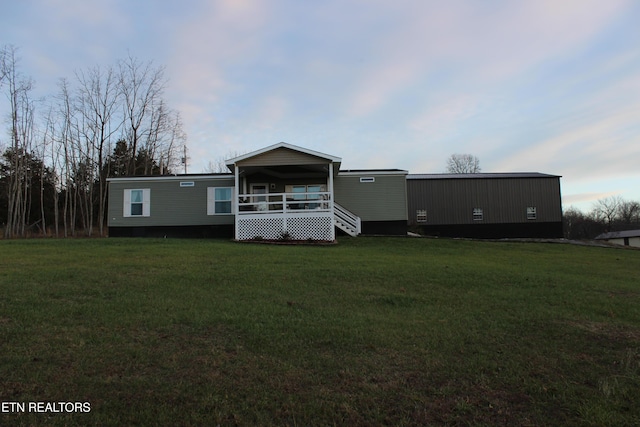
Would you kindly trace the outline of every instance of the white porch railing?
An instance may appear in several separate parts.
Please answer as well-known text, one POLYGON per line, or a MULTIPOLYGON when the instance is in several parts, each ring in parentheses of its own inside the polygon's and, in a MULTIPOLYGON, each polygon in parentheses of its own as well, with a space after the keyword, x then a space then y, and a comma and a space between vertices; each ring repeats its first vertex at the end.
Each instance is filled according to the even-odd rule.
POLYGON ((328 211, 332 210, 331 192, 309 192, 307 193, 279 193, 257 194, 240 194, 237 212, 240 215, 269 214, 281 213, 304 212, 311 210, 317 211, 328 211))
POLYGON ((318 240, 333 241, 335 237, 334 220, 334 206, 330 192, 309 192, 307 193, 279 193, 257 194, 240 194, 236 208, 236 240, 242 240, 263 239, 268 240, 289 239, 294 240, 318 240))

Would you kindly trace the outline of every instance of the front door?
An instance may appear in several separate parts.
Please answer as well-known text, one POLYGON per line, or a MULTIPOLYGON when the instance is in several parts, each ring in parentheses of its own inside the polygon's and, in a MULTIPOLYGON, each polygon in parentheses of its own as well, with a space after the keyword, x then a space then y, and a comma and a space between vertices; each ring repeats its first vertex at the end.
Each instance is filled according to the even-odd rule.
POLYGON ((254 203, 258 210, 263 211, 268 210, 267 198, 266 194, 268 194, 268 184, 260 184, 252 183, 250 186, 251 194, 258 195, 258 196, 251 196, 251 202, 254 203))

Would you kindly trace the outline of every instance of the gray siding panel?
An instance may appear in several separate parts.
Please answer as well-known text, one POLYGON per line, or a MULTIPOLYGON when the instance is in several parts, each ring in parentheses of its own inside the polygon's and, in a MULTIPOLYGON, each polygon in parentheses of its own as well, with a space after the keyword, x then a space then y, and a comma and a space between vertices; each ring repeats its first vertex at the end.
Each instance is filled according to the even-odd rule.
POLYGON ((330 161, 319 157, 285 148, 279 148, 274 150, 248 158, 244 160, 237 162, 237 165, 241 167, 256 166, 271 166, 294 165, 325 164, 331 163, 330 161))
POLYGON ((335 201, 358 216, 364 221, 388 221, 407 220, 406 175, 379 175, 365 172, 361 175, 337 176, 334 180, 335 201), (375 177, 375 182, 361 183, 359 177, 375 177))
POLYGON ((465 224, 482 223, 486 224, 536 222, 552 222, 561 221, 562 213, 559 177, 529 178, 485 178, 463 179, 407 179, 409 221, 411 225, 416 223, 416 210, 427 210, 427 224, 437 225, 444 224, 465 224), (483 208, 484 220, 474 222, 472 213, 474 208, 483 208), (534 220, 527 220, 526 207, 536 207, 538 217, 534 220))
POLYGON ((225 178, 193 179, 186 177, 180 180, 165 180, 159 179, 123 181, 119 180, 109 182, 108 227, 132 227, 173 226, 212 225, 234 224, 234 215, 207 215, 207 187, 234 187, 234 178, 225 178), (123 217, 124 189, 143 189, 150 188, 150 217, 123 217), (194 187, 180 187, 180 181, 194 181, 194 187))

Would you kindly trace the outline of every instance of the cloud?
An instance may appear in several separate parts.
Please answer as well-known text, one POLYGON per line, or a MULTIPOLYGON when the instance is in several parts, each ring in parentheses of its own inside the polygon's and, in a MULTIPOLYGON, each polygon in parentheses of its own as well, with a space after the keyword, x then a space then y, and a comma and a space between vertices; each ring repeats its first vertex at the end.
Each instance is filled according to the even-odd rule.
MULTIPOLYGON (((620 111, 589 122, 583 122, 558 132, 542 141, 531 144, 528 148, 520 150, 515 154, 506 158, 497 164, 498 169, 526 169, 527 165, 535 167, 543 165, 563 165, 564 171, 588 171, 589 175, 603 175, 634 169, 634 161, 628 150, 622 151, 618 149, 634 140, 623 134, 619 134, 619 130, 627 126, 635 120, 640 112, 640 108, 632 108, 620 111)), ((640 148, 635 151, 640 155, 640 148)))
POLYGON ((177 28, 172 32, 175 36, 172 42, 170 65, 173 74, 179 77, 173 82, 178 92, 182 93, 184 98, 196 102, 210 103, 220 99, 223 92, 230 91, 238 85, 234 71, 239 66, 246 64, 259 48, 260 34, 269 14, 264 2, 253 0, 226 0, 211 2, 200 2, 200 7, 193 19, 177 23, 177 28))
POLYGON ((589 205, 592 204, 598 200, 613 196, 619 195, 621 191, 607 191, 603 192, 588 192, 568 194, 562 194, 562 201, 565 212, 569 206, 576 207, 581 210, 589 210, 589 205))
MULTIPOLYGON (((514 79, 547 62, 570 56, 583 49, 621 13, 628 1, 603 2, 596 0, 559 2, 552 0, 519 2, 481 2, 452 1, 445 4, 432 2, 399 2, 393 6, 386 5, 378 10, 379 14, 389 16, 378 32, 366 26, 374 21, 355 23, 362 25, 352 30, 374 34, 369 44, 359 50, 368 53, 368 66, 360 68, 362 74, 356 81, 347 112, 356 116, 369 115, 392 101, 397 94, 423 80, 436 70, 451 70, 450 75, 440 81, 451 86, 458 85, 460 90, 505 84, 505 79, 514 79)), ((433 90, 442 90, 436 86, 433 90)))
POLYGON ((633 19, 639 9, 634 0, 525 0, 521 1, 425 0, 328 0, 320 2, 300 2, 293 0, 195 0, 181 3, 149 1, 28 0, 9 4, 0 19, 0 38, 20 46, 27 72, 48 95, 56 92, 55 83, 59 77, 73 78, 73 69, 112 64, 127 54, 167 66, 169 105, 181 112, 189 140, 192 160, 223 155, 231 149, 250 150, 283 140, 343 157, 347 167, 403 167, 415 172, 440 172, 449 153, 466 151, 479 156, 484 170, 537 170, 565 175, 562 186, 572 194, 592 192, 573 187, 574 183, 596 184, 589 177, 633 176, 640 153, 638 114, 640 103, 639 56, 635 43, 640 32, 633 19))

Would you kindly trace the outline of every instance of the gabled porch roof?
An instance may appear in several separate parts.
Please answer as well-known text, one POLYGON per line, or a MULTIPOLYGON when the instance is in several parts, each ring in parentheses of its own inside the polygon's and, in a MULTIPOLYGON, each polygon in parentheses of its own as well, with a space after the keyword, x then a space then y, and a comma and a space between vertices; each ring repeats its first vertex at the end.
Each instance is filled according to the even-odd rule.
POLYGON ((334 173, 338 172, 341 162, 341 158, 290 144, 282 142, 225 161, 227 166, 232 172, 235 166, 244 167, 301 166, 334 164, 334 173))

